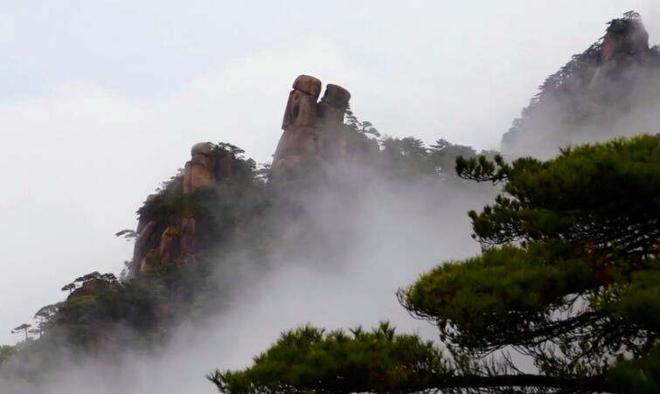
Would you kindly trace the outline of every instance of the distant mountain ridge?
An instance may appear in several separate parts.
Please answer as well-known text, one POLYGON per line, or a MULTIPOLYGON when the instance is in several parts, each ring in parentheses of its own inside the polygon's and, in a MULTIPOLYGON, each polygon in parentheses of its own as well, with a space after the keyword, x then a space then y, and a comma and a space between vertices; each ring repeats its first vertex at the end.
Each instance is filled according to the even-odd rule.
POLYGON ((631 11, 609 22, 604 36, 581 54, 576 55, 557 72, 546 79, 519 118, 514 120, 512 126, 502 139, 502 152, 506 155, 517 157, 531 154, 545 158, 555 155, 560 147, 572 144, 601 141, 617 136, 628 136, 643 133, 656 133, 660 131, 660 54, 660 47, 649 47, 649 37, 639 14, 631 11))

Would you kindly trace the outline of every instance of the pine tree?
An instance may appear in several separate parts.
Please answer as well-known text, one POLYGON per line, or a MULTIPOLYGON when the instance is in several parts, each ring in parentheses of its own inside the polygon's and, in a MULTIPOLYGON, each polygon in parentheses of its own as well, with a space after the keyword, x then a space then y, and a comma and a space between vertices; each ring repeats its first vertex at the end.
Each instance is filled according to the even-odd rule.
POLYGON ((503 183, 502 194, 480 212, 470 212, 475 237, 485 249, 481 255, 467 260, 446 262, 420 277, 414 284, 399 291, 399 300, 408 311, 437 325, 442 347, 412 335, 397 334, 387 323, 373 330, 331 331, 307 326, 286 333, 251 366, 240 371, 217 371, 208 378, 226 393, 298 393, 417 392, 440 390, 444 392, 569 393, 660 393, 660 210, 660 136, 642 136, 564 150, 557 158, 545 162, 525 157, 508 164, 498 157, 491 161, 484 157, 457 160, 457 171, 462 178, 503 183), (523 373, 511 352, 523 353, 531 365, 523 373))

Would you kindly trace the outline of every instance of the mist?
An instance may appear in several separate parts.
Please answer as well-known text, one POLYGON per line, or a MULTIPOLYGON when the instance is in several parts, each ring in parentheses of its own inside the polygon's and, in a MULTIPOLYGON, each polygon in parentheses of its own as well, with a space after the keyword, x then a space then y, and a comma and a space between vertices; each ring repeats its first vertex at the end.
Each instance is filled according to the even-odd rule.
MULTIPOLYGON (((660 132, 658 117, 660 109, 660 99, 657 95, 657 89, 660 84, 660 73, 652 69, 634 68, 628 71, 626 87, 619 83, 610 83, 585 95, 581 100, 588 102, 596 96, 617 97, 626 104, 608 107, 603 104, 598 111, 592 110, 590 120, 565 124, 566 100, 551 98, 533 110, 528 123, 516 142, 511 144, 504 144, 503 152, 511 157, 530 156, 546 159, 556 156, 562 148, 581 144, 603 142, 616 137, 627 137, 643 134, 656 134, 660 132)), ((596 76, 594 85, 599 82, 596 76)))
POLYGON ((305 213, 305 221, 278 222, 278 229, 284 236, 284 240, 269 258, 267 271, 253 269, 254 265, 243 260, 240 250, 216 269, 215 279, 221 286, 228 287, 228 295, 218 313, 195 319, 182 321, 165 346, 152 352, 125 352, 119 356, 99 356, 69 361, 38 385, 16 391, 47 394, 81 393, 98 394, 122 392, 130 394, 154 393, 212 392, 216 389, 204 377, 215 368, 227 369, 247 366, 253 357, 274 342, 282 331, 308 324, 334 329, 360 326, 370 328, 385 320, 393 322, 400 332, 416 332, 429 340, 438 336, 432 324, 414 319, 399 305, 395 294, 397 290, 410 284, 423 272, 446 260, 465 258, 479 253, 479 244, 470 238, 470 226, 466 211, 480 208, 493 196, 492 186, 468 183, 452 178, 424 178, 416 180, 394 180, 372 172, 366 173, 357 168, 336 168, 332 183, 320 187, 308 195, 297 196, 305 213))

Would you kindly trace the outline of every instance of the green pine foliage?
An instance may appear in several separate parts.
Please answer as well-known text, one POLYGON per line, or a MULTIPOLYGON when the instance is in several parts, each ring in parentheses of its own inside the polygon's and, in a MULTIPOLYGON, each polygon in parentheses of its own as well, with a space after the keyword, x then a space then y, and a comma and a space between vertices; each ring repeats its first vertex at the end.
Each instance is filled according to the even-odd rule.
MULTIPOLYGON (((617 139, 604 144, 586 145, 566 149, 555 159, 545 162, 527 158, 516 160, 511 166, 503 164, 497 165, 499 173, 496 179, 506 179, 504 190, 505 194, 498 197, 493 205, 486 206, 482 213, 470 212, 475 234, 479 241, 487 245, 518 241, 559 239, 574 242, 588 243, 589 248, 622 256, 637 255, 640 259, 657 253, 657 239, 660 234, 658 195, 660 188, 660 150, 657 136, 641 136, 629 140, 617 139)), ((457 169, 460 176, 466 177, 483 172, 478 159, 459 160, 457 169)))
POLYGON ((398 392, 415 387, 423 388, 433 376, 432 372, 440 373, 445 369, 440 352, 432 343, 422 341, 414 335, 397 335, 389 324, 383 322, 378 328, 368 331, 358 328, 345 332, 340 330, 326 333, 323 329, 307 326, 282 334, 281 338, 266 352, 255 359, 255 367, 244 371, 234 372, 229 371, 223 372, 217 371, 208 378, 223 389, 233 392, 256 393, 305 393, 309 392, 328 393, 347 393, 374 390, 385 392, 398 392))
POLYGON ((439 328, 442 340, 462 347, 472 348, 487 353, 508 345, 529 345, 543 340, 554 327, 553 312, 564 306, 566 294, 576 294, 594 285, 593 273, 589 263, 557 252, 554 247, 534 244, 524 249, 511 246, 487 250, 481 256, 463 261, 446 263, 424 275, 411 287, 399 293, 399 297, 404 306, 415 315, 432 320, 439 328))
MULTIPOLYGON (((460 157, 469 158, 477 158, 477 153, 472 147, 451 143, 444 139, 440 139, 428 147, 419 139, 412 137, 397 138, 385 137, 379 141, 383 148, 380 153, 379 162, 385 173, 394 179, 413 179, 423 176, 455 176, 454 168, 456 159, 460 157)), ((481 151, 481 155, 488 158, 492 157, 497 153, 489 151, 481 151)))
POLYGON ((421 276, 415 283, 397 293, 403 306, 416 316, 430 321, 438 327, 445 352, 413 335, 399 335, 390 329, 346 337, 342 332, 324 335, 322 330, 307 327, 284 334, 276 344, 255 360, 252 366, 240 371, 217 371, 210 377, 220 390, 227 393, 288 392, 413 392, 440 390, 444 392, 571 393, 655 393, 660 391, 660 267, 658 263, 660 242, 660 136, 645 136, 565 149, 557 158, 545 162, 527 158, 508 164, 500 158, 475 157, 457 160, 458 175, 468 179, 503 183, 502 194, 480 212, 470 212, 475 238, 483 244, 484 253, 471 259, 448 262, 421 276), (508 354, 513 349, 533 361, 536 373, 523 373, 508 354), (395 344, 405 344, 402 352, 395 344))

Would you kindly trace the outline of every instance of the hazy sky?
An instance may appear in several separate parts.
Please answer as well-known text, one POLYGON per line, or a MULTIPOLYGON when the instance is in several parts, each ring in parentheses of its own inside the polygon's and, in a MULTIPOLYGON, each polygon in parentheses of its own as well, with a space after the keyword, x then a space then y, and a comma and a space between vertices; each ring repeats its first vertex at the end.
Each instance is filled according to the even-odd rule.
POLYGON ((633 8, 641 12, 653 43, 660 42, 660 4, 657 0, 639 1, 405 1, 285 1, 281 2, 163 1, 60 0, 56 1, 4 0, 0 2, 0 165, 5 174, 0 187, 0 208, 4 217, 0 232, 0 343, 14 342, 10 329, 29 319, 40 306, 63 299, 60 287, 75 277, 94 270, 118 272, 130 255, 131 245, 113 236, 114 232, 135 225, 135 210, 160 181, 167 179, 187 160, 190 146, 197 141, 228 141, 240 146, 260 162, 268 161, 280 135, 279 127, 290 84, 298 74, 305 73, 345 86, 353 93, 352 106, 359 117, 372 121, 382 133, 397 136, 415 135, 429 142, 441 137, 482 148, 493 148, 543 79, 604 34, 605 22, 633 8))

